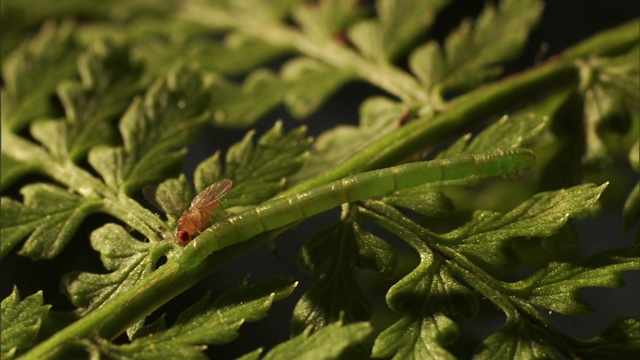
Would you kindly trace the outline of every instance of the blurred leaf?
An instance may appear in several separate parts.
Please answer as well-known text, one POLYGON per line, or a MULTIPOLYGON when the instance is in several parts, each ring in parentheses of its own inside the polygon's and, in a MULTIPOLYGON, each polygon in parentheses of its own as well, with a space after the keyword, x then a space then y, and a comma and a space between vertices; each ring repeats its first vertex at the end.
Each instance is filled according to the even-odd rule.
POLYGON ((516 0, 502 0, 497 7, 489 4, 474 22, 466 20, 446 38, 444 45, 444 54, 437 43, 431 42, 413 51, 409 62, 411 70, 420 80, 426 89, 433 89, 440 93, 452 90, 466 90, 474 87, 501 74, 502 70, 499 65, 515 58, 525 46, 528 35, 538 22, 543 8, 542 2, 537 0, 520 1, 516 0))
POLYGON ((234 127, 245 127, 255 123, 264 115, 281 103, 285 103, 292 115, 301 118, 308 116, 318 108, 344 84, 353 79, 354 75, 348 71, 330 66, 309 58, 294 58, 283 65, 280 75, 264 69, 253 71, 244 81, 240 87, 221 77, 216 77, 213 83, 217 96, 216 101, 217 109, 213 120, 216 125, 234 127))
MULTIPOLYGON (((245 74, 273 60, 290 52, 287 48, 279 47, 236 33, 228 33, 218 42, 212 39, 211 32, 208 27, 200 26, 195 30, 190 29, 195 24, 189 21, 179 25, 172 22, 172 27, 167 28, 166 18, 151 24, 151 29, 146 33, 141 34, 136 43, 136 53, 142 57, 148 65, 153 74, 163 74, 178 62, 205 70, 229 76, 245 74)), ((131 32, 138 30, 139 24, 134 24, 128 27, 117 29, 123 32, 122 36, 128 38, 132 36, 131 32)))
POLYGON ((354 75, 347 71, 325 65, 318 61, 308 58, 296 58, 286 63, 282 69, 282 78, 290 84, 287 92, 284 98, 285 103, 293 116, 299 118, 305 118, 318 108, 332 95, 341 87, 346 83, 354 79, 354 75), (308 91, 312 87, 314 91, 308 91))
POLYGON ((110 123, 111 117, 124 111, 134 93, 138 90, 137 79, 141 72, 139 65, 133 64, 128 53, 129 48, 98 44, 92 48, 90 52, 81 55, 78 62, 78 66, 81 82, 63 82, 58 87, 58 95, 65 110, 66 116, 65 120, 45 120, 34 123, 31 128, 32 136, 45 145, 54 157, 59 158, 69 157, 76 160, 87 153, 93 146, 107 144, 113 140, 113 131, 110 123))
POLYGON ((640 182, 636 183, 636 184, 625 202, 623 212, 623 229, 628 230, 640 221, 640 182))
POLYGON ((379 20, 368 20, 358 23, 349 30, 349 38, 363 55, 379 62, 392 62, 430 28, 436 12, 447 4, 447 0, 430 1, 414 0, 399 1, 391 0, 379 0, 375 3, 379 20))
POLYGON ((0 155, 0 189, 4 190, 24 175, 37 171, 39 168, 38 164, 22 161, 13 157, 5 152, 4 148, 0 155))
POLYGON ((43 25, 39 33, 34 37, 25 42, 5 58, 3 55, 2 68, 3 87, 2 94, 2 116, 3 131, 18 131, 30 122, 37 118, 56 115, 55 105, 50 101, 58 84, 73 73, 78 50, 74 45, 73 34, 76 26, 67 22, 60 24, 50 22, 43 25))
POLYGON ((190 204, 195 195, 185 176, 181 175, 178 179, 170 179, 166 180, 157 187, 147 187, 143 188, 143 194, 148 201, 158 209, 171 216, 177 219, 190 207, 190 204))
POLYGON ((640 140, 639 140, 632 146, 630 151, 629 154, 629 161, 631 165, 631 166, 636 172, 640 173, 640 140))
MULTIPOLYGON (((578 62, 580 73, 580 85, 579 89, 583 97, 584 113, 584 128, 586 139, 586 148, 583 161, 600 169, 609 162, 610 153, 615 152, 620 144, 605 141, 605 137, 614 134, 623 135, 638 127, 629 124, 634 118, 633 114, 640 112, 640 65, 637 60, 640 55, 640 47, 636 47, 624 55, 612 58, 592 58, 588 60, 578 62)), ((637 114, 634 121, 638 121, 637 114)), ((633 140, 637 142, 637 135, 633 140)))
POLYGON ((294 177, 295 181, 301 180, 321 173, 329 168, 341 163, 356 153, 365 149, 369 145, 373 144, 385 135, 398 128, 400 120, 409 115, 409 109, 401 103, 382 97, 372 97, 364 102, 360 108, 360 126, 341 125, 322 133, 314 142, 311 155, 302 168, 294 177))
POLYGON ((580 342, 583 348, 578 351, 582 358, 619 358, 632 357, 640 351, 640 320, 629 318, 618 318, 611 323, 601 334, 590 340, 580 342))
POLYGON ((197 192, 204 190, 208 186, 221 179, 222 177, 222 166, 220 162, 220 153, 221 152, 217 151, 209 157, 198 164, 195 170, 194 175, 194 182, 195 188, 197 192))
POLYGON ((307 3, 295 8, 293 14, 294 18, 308 37, 314 41, 321 42, 331 41, 338 37, 345 28, 363 15, 363 9, 358 6, 358 0, 325 0, 314 3, 307 3))

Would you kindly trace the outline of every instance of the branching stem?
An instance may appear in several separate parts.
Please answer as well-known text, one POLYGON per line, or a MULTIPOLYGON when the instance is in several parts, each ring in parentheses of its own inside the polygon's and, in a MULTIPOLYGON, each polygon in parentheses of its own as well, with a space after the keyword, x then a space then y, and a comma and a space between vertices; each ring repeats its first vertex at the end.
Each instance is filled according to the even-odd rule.
MULTIPOLYGON (((431 119, 422 119, 406 125, 323 175, 306 182, 288 192, 292 194, 362 171, 391 165, 422 149, 425 145, 452 135, 462 128, 478 122, 508 106, 537 94, 575 86, 578 80, 573 63, 578 57, 615 54, 638 44, 637 20, 600 34, 531 70, 511 77, 463 96, 450 103, 447 111, 431 119)), ((161 267, 134 287, 41 343, 24 355, 23 359, 49 359, 62 357, 68 347, 73 345, 75 339, 98 337, 110 339, 118 335, 134 322, 150 313, 224 264, 263 242, 264 238, 258 237, 235 245, 216 253, 197 265, 184 268, 177 262, 171 261, 161 267)), ((268 42, 278 41, 280 46, 291 48, 339 66, 348 64, 363 78, 381 87, 409 103, 422 98, 422 91, 408 74, 387 65, 365 63, 346 50, 328 51, 314 45, 289 30, 274 25, 258 27, 240 19, 220 17, 221 21, 236 30, 268 42)), ((42 165, 48 175, 84 195, 83 187, 90 183, 99 194, 106 194, 110 191, 94 177, 87 178, 79 167, 71 175, 83 177, 61 177, 52 170, 48 172, 42 158, 36 162, 42 165)), ((8 134, 3 134, 3 141, 6 148, 19 149, 20 154, 10 154, 18 159, 44 153, 41 149, 7 145, 6 140, 13 141, 8 134)), ((142 220, 141 231, 148 232, 155 222, 162 227, 162 221, 150 215, 142 220)), ((114 206, 111 211, 116 215, 120 211, 114 206)), ((117 199, 118 194, 109 194, 113 199, 117 199)), ((209 16, 207 22, 213 21, 209 16)))

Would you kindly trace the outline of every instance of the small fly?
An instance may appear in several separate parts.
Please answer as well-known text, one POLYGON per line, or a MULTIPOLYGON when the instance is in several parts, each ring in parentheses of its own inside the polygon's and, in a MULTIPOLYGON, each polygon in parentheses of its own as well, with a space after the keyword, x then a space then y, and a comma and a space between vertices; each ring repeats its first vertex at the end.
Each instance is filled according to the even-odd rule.
POLYGON ((232 186, 232 181, 227 179, 223 179, 206 188, 193 198, 188 209, 184 210, 184 203, 178 201, 168 193, 158 193, 156 187, 147 187, 143 188, 143 194, 148 201, 162 211, 177 218, 177 235, 176 242, 181 245, 187 245, 194 237, 198 235, 208 226, 211 219, 211 214, 220 204, 220 200, 228 193, 232 186))

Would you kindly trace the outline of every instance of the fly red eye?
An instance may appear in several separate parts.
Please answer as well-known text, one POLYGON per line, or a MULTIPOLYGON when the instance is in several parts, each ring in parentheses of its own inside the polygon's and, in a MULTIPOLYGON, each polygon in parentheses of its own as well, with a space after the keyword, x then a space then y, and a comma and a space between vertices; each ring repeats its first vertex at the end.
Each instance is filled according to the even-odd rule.
POLYGON ((188 244, 190 242, 191 238, 191 237, 187 231, 181 230, 177 232, 177 240, 178 244, 183 245, 183 246, 188 244))

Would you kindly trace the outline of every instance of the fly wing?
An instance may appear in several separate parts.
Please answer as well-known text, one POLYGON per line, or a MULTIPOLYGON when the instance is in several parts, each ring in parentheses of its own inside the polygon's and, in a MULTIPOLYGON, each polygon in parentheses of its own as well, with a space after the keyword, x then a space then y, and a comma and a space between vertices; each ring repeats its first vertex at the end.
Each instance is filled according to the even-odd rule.
POLYGON ((144 197, 154 206, 165 213, 174 217, 178 218, 185 212, 186 208, 184 201, 166 191, 158 191, 158 187, 149 186, 145 186, 142 190, 144 197))
POLYGON ((220 199, 228 193, 232 186, 232 181, 227 179, 223 179, 206 188, 201 192, 192 200, 190 208, 192 210, 207 212, 213 211, 220 204, 220 199))

